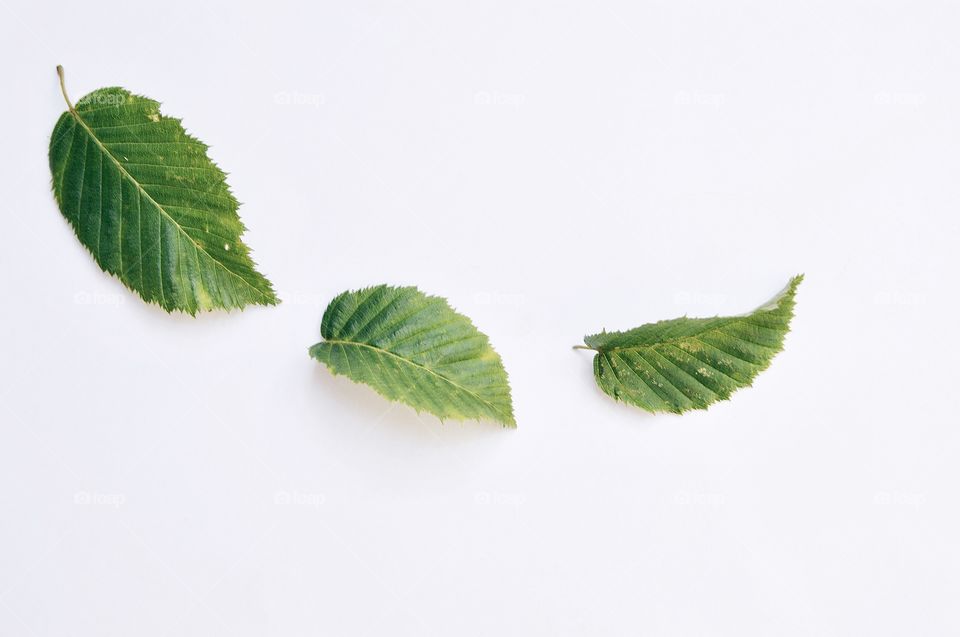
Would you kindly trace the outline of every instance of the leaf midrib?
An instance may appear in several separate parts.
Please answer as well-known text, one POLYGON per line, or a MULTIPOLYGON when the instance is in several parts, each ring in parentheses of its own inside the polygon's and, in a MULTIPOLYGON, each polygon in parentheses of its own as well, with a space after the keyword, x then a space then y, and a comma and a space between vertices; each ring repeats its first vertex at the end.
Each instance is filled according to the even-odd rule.
MULTIPOLYGON (((699 337, 715 332, 721 332, 727 327, 733 323, 742 324, 745 317, 735 317, 731 322, 723 325, 705 330, 689 335, 667 339, 647 344, 625 345, 607 348, 601 346, 595 349, 599 352, 613 352, 656 347, 662 345, 679 343, 688 340, 699 340, 699 337)), ((775 348, 763 344, 753 343, 756 346, 774 350, 775 348)))
POLYGON ((481 397, 474 392, 443 375, 438 373, 423 365, 407 359, 392 352, 366 343, 333 339, 325 339, 323 343, 343 346, 347 345, 366 348, 391 357, 408 365, 424 371, 475 398, 476 400, 490 408, 493 412, 508 421, 512 420, 510 414, 505 414, 491 402, 481 397))
POLYGON ((107 156, 117 167, 120 172, 155 206, 162 216, 169 220, 177 229, 179 233, 187 238, 190 243, 224 271, 254 291, 260 298, 270 300, 268 296, 248 281, 230 269, 206 250, 191 237, 184 229, 143 187, 126 169, 123 165, 98 138, 91 127, 84 121, 76 109, 69 109, 70 114, 85 130, 89 136, 97 145, 103 154, 107 156))

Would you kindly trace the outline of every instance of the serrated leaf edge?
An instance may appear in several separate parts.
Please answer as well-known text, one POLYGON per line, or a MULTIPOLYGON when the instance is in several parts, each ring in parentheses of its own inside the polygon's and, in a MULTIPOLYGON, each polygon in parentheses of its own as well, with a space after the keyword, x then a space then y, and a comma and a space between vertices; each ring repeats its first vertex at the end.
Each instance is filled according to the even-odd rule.
MULTIPOLYGON (((748 379, 730 391, 728 395, 720 398, 704 408, 697 408, 666 410, 652 408, 646 405, 628 401, 621 397, 619 392, 608 393, 597 381, 598 389, 615 400, 634 407, 638 407, 651 414, 666 413, 682 414, 687 412, 704 410, 717 402, 728 401, 739 390, 753 386, 753 382, 759 374, 769 368, 777 354, 783 351, 785 338, 789 334, 793 316, 792 311, 781 340, 777 347, 764 346, 772 350, 768 359, 751 372, 748 379)), ((607 354, 622 351, 649 349, 655 346, 666 345, 697 337, 686 336, 657 342, 652 344, 627 347, 595 348, 588 345, 578 345, 573 348, 596 351, 593 361, 594 378, 598 380, 598 369, 600 357, 605 356, 612 370, 614 367, 607 354)), ((748 317, 759 312, 777 310, 782 302, 789 297, 792 302, 799 284, 805 279, 802 273, 791 278, 790 282, 777 294, 767 302, 751 311, 729 317, 734 318, 748 317)), ((722 330, 724 325, 698 333, 696 336, 722 330)), ((612 333, 602 329, 602 332, 585 337, 584 341, 588 342, 592 337, 612 333)), ((676 389, 682 393, 671 381, 654 368, 655 371, 676 389)), ((655 325, 664 321, 642 324, 640 328, 655 325)), ((726 375, 722 370, 717 369, 710 365, 717 372, 726 375)), ((720 318, 718 314, 708 318, 720 318)), ((701 382, 694 377, 694 381, 701 382)), ((627 369, 633 370, 627 365, 627 369)))
MULTIPOLYGON (((448 420, 462 421, 475 421, 492 420, 506 428, 516 429, 517 425, 512 409, 506 413, 468 389, 439 373, 387 350, 369 344, 324 337, 321 341, 308 348, 310 357, 322 363, 335 376, 343 376, 355 384, 369 388, 388 401, 412 408, 417 414, 427 413, 444 423, 448 420), (350 345, 363 347, 382 355, 387 355, 407 365, 426 371, 450 385, 470 395, 488 407, 494 413, 498 415, 500 419, 494 419, 488 416, 457 418, 440 416, 426 409, 422 409, 405 401, 385 395, 378 387, 355 379, 346 374, 338 372, 333 365, 315 355, 315 349, 325 344, 345 346, 350 345)), ((488 348, 498 360, 508 389, 510 389, 509 375, 500 355, 495 349, 486 334, 477 328, 472 319, 454 309, 446 298, 424 293, 415 286, 385 286, 400 289, 408 288, 422 295, 424 300, 438 301, 444 304, 449 311, 466 321, 470 326, 486 339, 488 348)), ((328 310, 340 299, 348 294, 366 292, 383 286, 368 286, 357 290, 345 290, 334 297, 328 305, 328 310)))
MULTIPOLYGON (((113 162, 120 174, 132 183, 139 192, 150 201, 165 218, 176 227, 177 231, 189 240, 196 250, 204 254, 222 270, 245 285, 256 293, 257 299, 247 305, 275 306, 280 303, 271 283, 266 277, 260 275, 267 287, 269 294, 257 288, 238 274, 232 271, 195 241, 173 217, 142 186, 94 133, 90 126, 84 121, 77 109, 66 94, 62 67, 58 65, 57 69, 64 98, 69 108, 58 119, 68 115, 82 127, 88 137, 96 144, 100 151, 113 162)), ((159 113, 160 102, 151 98, 133 93, 121 87, 105 87, 86 94, 77 103, 77 107, 95 93, 112 90, 121 91, 132 97, 156 103, 158 110, 158 117, 162 120, 174 121, 181 127, 186 138, 202 147, 206 153, 210 146, 191 135, 182 124, 182 119, 168 116, 159 113)), ((178 311, 195 316, 199 308, 192 309, 173 306, 167 307, 164 303, 146 299, 141 292, 126 281, 117 273, 109 272, 100 268, 121 282, 125 287, 139 296, 149 304, 157 305, 168 313, 178 311)), ((229 312, 235 309, 242 310, 244 306, 227 306, 219 304, 210 309, 220 309, 229 312)), ((239 242, 247 229, 238 215, 240 233, 237 238, 239 242)), ((207 154, 206 159, 214 167, 226 176, 225 172, 207 154)), ((51 184, 59 208, 62 205, 52 177, 51 184)), ((226 180, 224 184, 235 205, 239 206, 226 180)), ((81 240, 80 244, 97 261, 93 250, 81 240)), ((73 227, 75 235, 80 239, 79 231, 73 227)), ((257 266, 252 257, 248 255, 252 265, 257 266)))

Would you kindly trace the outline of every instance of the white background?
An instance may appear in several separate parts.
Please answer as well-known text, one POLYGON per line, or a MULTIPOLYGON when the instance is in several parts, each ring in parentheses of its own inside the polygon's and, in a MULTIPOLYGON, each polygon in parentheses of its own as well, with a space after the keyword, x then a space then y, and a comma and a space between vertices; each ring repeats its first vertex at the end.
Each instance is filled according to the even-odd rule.
POLYGON ((602 2, 579 3, 325 2, 302 8, 280 2, 60 3, 6 0, 0 4, 0 58, 4 59, 0 343, 0 636, 265 635, 957 635, 960 561, 957 302, 960 174, 960 9, 952 2, 602 2), (147 306, 96 267, 54 205, 46 156, 50 131, 64 107, 53 68, 64 63, 73 100, 98 87, 118 85, 156 98, 210 146, 239 199, 255 259, 285 300, 281 306, 190 319, 147 306), (490 336, 510 372, 519 429, 510 432, 488 422, 440 423, 331 374, 307 356, 326 304, 337 292, 382 282, 413 285, 446 297, 490 336), (589 353, 570 350, 584 334, 678 316, 740 313, 765 302, 797 272, 806 272, 786 349, 752 387, 702 413, 654 416, 609 400, 593 384, 589 353))

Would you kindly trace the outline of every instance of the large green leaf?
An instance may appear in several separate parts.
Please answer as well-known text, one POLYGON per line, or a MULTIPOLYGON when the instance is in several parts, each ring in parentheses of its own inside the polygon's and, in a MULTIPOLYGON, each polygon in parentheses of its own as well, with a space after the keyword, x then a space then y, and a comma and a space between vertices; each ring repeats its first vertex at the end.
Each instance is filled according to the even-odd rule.
POLYGON ((310 355, 324 363, 335 374, 345 375, 355 381, 367 384, 388 399, 402 402, 443 419, 488 419, 515 428, 510 389, 500 356, 493 350, 486 336, 477 330, 468 318, 454 311, 444 299, 425 295, 414 287, 393 287, 381 285, 339 295, 329 304, 322 319, 321 334, 324 340, 310 348, 310 355))
POLYGON ((800 275, 793 278, 785 289, 767 304, 748 314, 730 317, 698 318, 681 318, 648 324, 623 332, 605 332, 585 337, 586 349, 595 350, 594 375, 600 388, 615 399, 630 403, 651 412, 682 412, 693 409, 702 409, 719 400, 725 400, 737 389, 750 385, 757 374, 769 365, 774 355, 780 351, 793 314, 795 292, 804 276, 800 275))
POLYGON ((224 173, 207 157, 207 146, 185 132, 179 120, 162 115, 157 102, 119 88, 101 88, 72 105, 64 92, 69 109, 59 118, 51 138, 49 153, 54 193, 61 211, 102 269, 114 275, 146 301, 159 304, 168 311, 181 310, 194 315, 198 310, 241 308, 250 304, 272 305, 278 302, 270 282, 258 273, 240 237, 245 229, 237 214, 238 203, 229 190, 224 173))

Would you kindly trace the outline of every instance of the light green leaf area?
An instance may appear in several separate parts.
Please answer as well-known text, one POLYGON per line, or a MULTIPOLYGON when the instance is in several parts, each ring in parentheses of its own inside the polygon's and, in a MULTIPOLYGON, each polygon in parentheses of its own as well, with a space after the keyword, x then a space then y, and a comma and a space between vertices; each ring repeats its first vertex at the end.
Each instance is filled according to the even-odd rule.
POLYGON ((202 310, 241 308, 249 304, 272 305, 278 302, 270 282, 257 272, 246 245, 240 239, 245 229, 237 214, 238 202, 231 193, 224 173, 208 158, 206 145, 186 133, 179 120, 162 115, 157 102, 119 88, 103 88, 85 96, 60 117, 51 136, 49 155, 54 195, 62 213, 101 268, 116 277, 148 302, 158 304, 168 311, 179 310, 193 315, 202 310))
POLYGON ((425 295, 414 287, 393 287, 381 285, 339 295, 329 304, 322 319, 321 334, 324 340, 310 348, 310 355, 325 364, 335 374, 342 374, 357 382, 366 384, 388 399, 405 403, 418 411, 426 411, 443 420, 489 419, 508 427, 515 427, 509 383, 500 356, 494 351, 485 335, 477 330, 468 318, 454 311, 444 299, 425 295))
POLYGON ((768 303, 748 314, 730 317, 698 318, 681 318, 648 324, 624 332, 604 332, 584 338, 587 348, 595 350, 594 373, 598 386, 610 396, 652 412, 680 413, 694 409, 703 409, 717 401, 727 399, 737 389, 751 385, 757 374, 768 367, 775 354, 781 350, 793 315, 796 289, 804 277, 800 275, 793 278, 785 289, 768 303))

